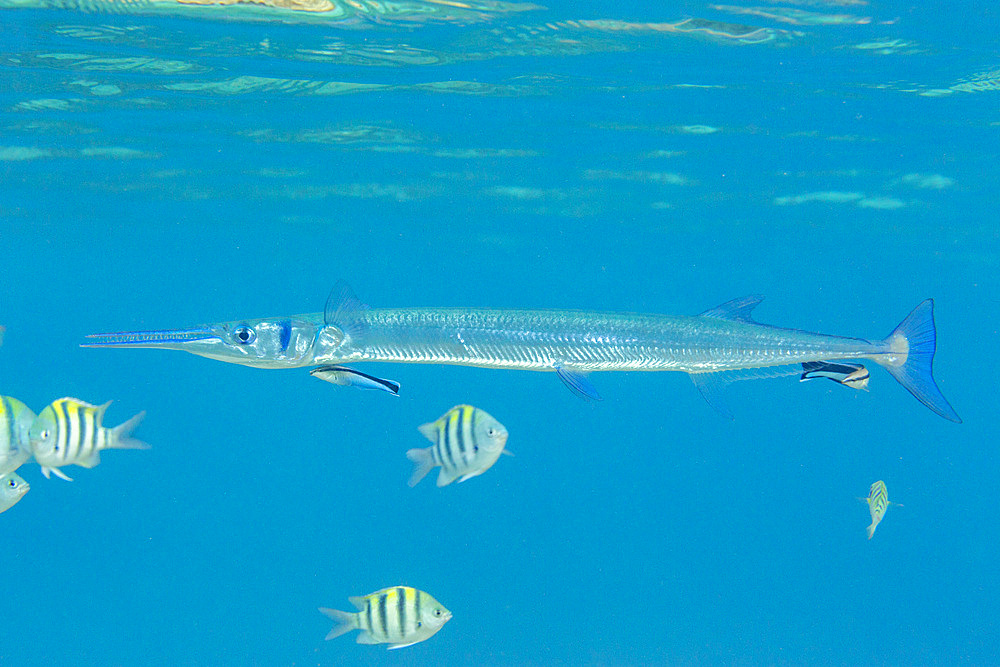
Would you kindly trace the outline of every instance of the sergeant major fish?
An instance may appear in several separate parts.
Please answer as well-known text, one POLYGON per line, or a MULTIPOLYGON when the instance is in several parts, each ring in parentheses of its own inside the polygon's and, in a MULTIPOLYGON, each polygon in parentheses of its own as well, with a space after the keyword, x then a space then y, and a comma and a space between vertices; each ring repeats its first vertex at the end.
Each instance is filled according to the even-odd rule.
POLYGON ((223 361, 263 368, 308 367, 370 361, 461 365, 500 369, 518 369, 553 372, 577 395, 599 401, 600 396, 586 374, 598 371, 679 371, 688 373, 704 398, 723 414, 732 417, 716 389, 740 376, 736 371, 795 365, 815 361, 870 360, 882 366, 923 404, 944 418, 956 422, 962 421, 938 389, 931 372, 936 342, 932 299, 923 300, 885 339, 871 341, 770 326, 753 321, 751 313, 764 297, 756 295, 735 299, 695 316, 650 315, 559 310, 516 310, 469 308, 367 308, 343 282, 332 290, 323 313, 218 323, 185 329, 98 334, 90 336, 83 347, 137 347, 181 350, 223 361))
POLYGON ((14 472, 10 472, 0 476, 0 514, 19 502, 30 489, 30 485, 22 478, 14 472))
POLYGON ((897 503, 889 503, 887 495, 887 489, 885 484, 881 479, 871 485, 869 495, 864 499, 869 507, 872 523, 866 528, 869 541, 873 536, 877 526, 882 520, 889 505, 897 505, 902 506, 897 503))
POLYGON ((29 431, 35 419, 35 414, 22 402, 14 398, 6 396, 0 396, 0 475, 16 471, 32 454, 29 437, 29 431))
POLYGON ((406 647, 425 640, 437 633, 452 616, 451 612, 425 592, 407 586, 398 586, 381 590, 365 596, 349 597, 350 602, 360 611, 348 612, 327 608, 318 610, 339 623, 325 637, 329 640, 355 629, 362 630, 357 637, 358 644, 371 644, 388 643, 391 650, 406 647))
POLYGON ((413 487, 432 469, 437 466, 442 467, 436 483, 438 487, 449 484, 456 479, 461 482, 481 474, 490 468, 503 452, 509 434, 502 424, 486 412, 468 405, 458 405, 449 410, 436 421, 422 425, 417 430, 433 443, 432 447, 411 449, 406 452, 407 457, 416 464, 408 485, 413 487))
POLYGON ((102 420, 110 401, 98 407, 73 398, 66 397, 54 401, 39 414, 30 430, 30 439, 35 459, 42 467, 43 473, 48 479, 50 472, 64 479, 72 480, 58 468, 68 465, 76 465, 90 469, 100 463, 100 451, 107 449, 148 449, 149 445, 130 436, 146 413, 142 412, 116 427, 108 428, 102 427, 102 420))

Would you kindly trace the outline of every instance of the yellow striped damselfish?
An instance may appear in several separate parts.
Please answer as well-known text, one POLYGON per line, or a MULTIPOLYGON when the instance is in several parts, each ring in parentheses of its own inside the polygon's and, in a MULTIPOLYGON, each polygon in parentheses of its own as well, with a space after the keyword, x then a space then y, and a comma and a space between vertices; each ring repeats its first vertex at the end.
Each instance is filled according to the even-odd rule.
POLYGON ((29 431, 35 419, 35 415, 25 404, 18 400, 7 396, 0 396, 0 475, 13 472, 31 456, 31 449, 29 437, 29 431))
POLYGON ((30 489, 30 485, 22 478, 14 472, 11 472, 0 476, 0 513, 4 512, 18 502, 30 489))
POLYGON ((358 644, 390 644, 389 649, 397 649, 426 640, 440 630, 452 616, 451 612, 425 592, 407 586, 396 586, 363 596, 349 597, 350 602, 360 611, 348 612, 321 607, 319 611, 339 622, 325 637, 329 640, 355 629, 361 630, 357 638, 358 644))
POLYGON ((877 526, 883 518, 888 506, 895 505, 902 506, 898 503, 892 503, 888 501, 886 484, 880 479, 871 485, 869 495, 864 499, 867 503, 869 507, 872 522, 867 528, 868 539, 872 538, 877 526))
POLYGON ((131 437, 132 432, 144 416, 145 412, 140 413, 115 428, 102 427, 102 418, 110 402, 97 406, 72 398, 67 397, 56 400, 44 409, 35 420, 30 430, 31 447, 36 460, 42 467, 43 474, 48 478, 50 472, 65 479, 71 479, 59 470, 61 466, 76 465, 90 469, 100 463, 100 451, 106 449, 148 449, 149 445, 131 437))
POLYGON ((481 474, 491 467, 503 452, 508 436, 507 430, 500 422, 484 411, 469 405, 458 405, 449 410, 436 421, 422 425, 417 429, 433 443, 431 447, 412 449, 405 454, 416 465, 408 483, 412 488, 434 467, 441 466, 441 471, 437 480, 437 487, 446 485, 457 479, 461 482, 481 474))

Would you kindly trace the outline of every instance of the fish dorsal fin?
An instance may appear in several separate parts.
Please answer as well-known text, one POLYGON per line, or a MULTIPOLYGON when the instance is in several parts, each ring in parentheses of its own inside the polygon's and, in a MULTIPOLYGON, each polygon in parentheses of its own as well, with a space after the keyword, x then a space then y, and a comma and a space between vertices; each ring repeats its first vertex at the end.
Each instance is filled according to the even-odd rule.
POLYGON ((708 317, 745 322, 753 322, 751 315, 753 309, 763 301, 764 296, 754 294, 731 300, 716 307, 703 312, 699 316, 708 317))
POLYGON ((324 311, 324 323, 329 326, 334 326, 349 334, 356 333, 361 330, 362 324, 358 319, 358 314, 370 307, 361 301, 346 282, 342 280, 338 280, 331 291, 326 303, 324 311))
POLYGON ((424 424, 418 427, 418 431, 426 438, 433 443, 437 443, 437 436, 439 425, 439 423, 443 420, 441 419, 436 420, 436 421, 424 424))
POLYGON ((350 603, 354 606, 360 611, 364 611, 367 607, 368 602, 366 596, 352 596, 348 598, 350 603))

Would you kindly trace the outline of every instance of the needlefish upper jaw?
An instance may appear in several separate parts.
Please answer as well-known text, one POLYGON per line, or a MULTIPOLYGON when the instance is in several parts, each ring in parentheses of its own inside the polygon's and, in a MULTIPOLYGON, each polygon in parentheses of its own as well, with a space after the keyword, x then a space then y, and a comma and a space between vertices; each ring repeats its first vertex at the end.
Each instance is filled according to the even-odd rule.
POLYGON ((88 342, 80 345, 83 347, 94 348, 103 347, 120 348, 125 347, 175 349, 187 349, 182 345, 192 342, 215 338, 215 334, 209 329, 180 329, 178 330, 162 330, 108 333, 87 335, 88 342))
POLYGON ((228 322, 183 329, 123 332, 89 335, 82 347, 151 348, 186 351, 196 355, 236 364, 265 368, 297 367, 311 365, 317 332, 321 327, 306 320, 294 318, 276 318, 274 319, 228 322))

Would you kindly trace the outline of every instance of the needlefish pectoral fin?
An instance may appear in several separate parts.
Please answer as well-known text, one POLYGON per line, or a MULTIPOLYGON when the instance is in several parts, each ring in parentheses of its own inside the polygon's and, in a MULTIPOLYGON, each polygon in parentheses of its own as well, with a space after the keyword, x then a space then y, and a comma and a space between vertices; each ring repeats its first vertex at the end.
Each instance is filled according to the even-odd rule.
POLYGON ((311 370, 310 374, 324 381, 343 386, 352 386, 362 389, 371 389, 385 391, 397 397, 401 385, 394 381, 376 377, 344 366, 332 365, 326 365, 311 370))
POLYGON ((587 376, 583 372, 563 366, 556 366, 556 373, 565 386, 576 395, 581 398, 587 400, 601 401, 602 398, 587 376))

